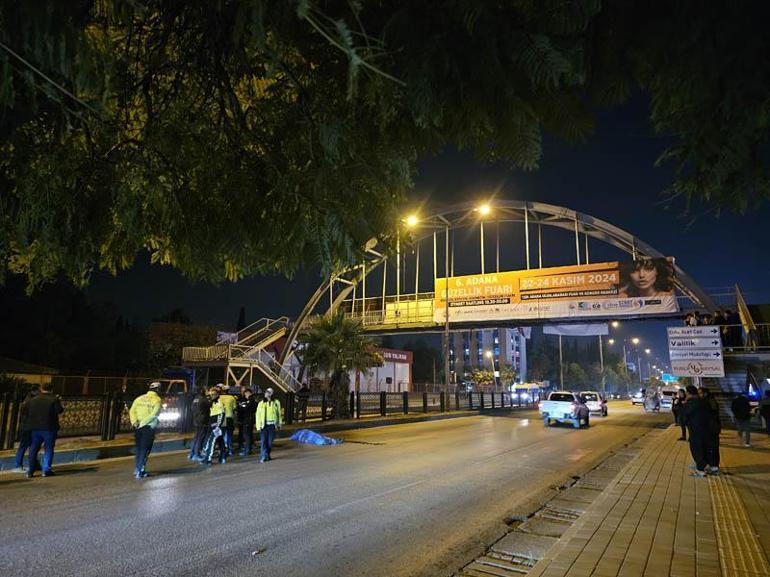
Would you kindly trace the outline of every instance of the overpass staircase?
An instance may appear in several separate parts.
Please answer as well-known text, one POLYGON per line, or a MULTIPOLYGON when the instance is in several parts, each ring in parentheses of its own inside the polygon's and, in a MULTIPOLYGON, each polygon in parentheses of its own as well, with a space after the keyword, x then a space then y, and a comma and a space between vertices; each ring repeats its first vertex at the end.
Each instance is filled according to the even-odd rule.
POLYGON ((239 385, 244 384, 247 378, 251 381, 254 369, 262 374, 274 385, 284 392, 295 392, 302 386, 289 370, 283 367, 267 349, 271 345, 288 334, 291 325, 287 316, 276 319, 263 318, 210 346, 202 347, 184 347, 182 353, 183 362, 185 366, 196 368, 225 367, 225 379, 227 383, 239 385))

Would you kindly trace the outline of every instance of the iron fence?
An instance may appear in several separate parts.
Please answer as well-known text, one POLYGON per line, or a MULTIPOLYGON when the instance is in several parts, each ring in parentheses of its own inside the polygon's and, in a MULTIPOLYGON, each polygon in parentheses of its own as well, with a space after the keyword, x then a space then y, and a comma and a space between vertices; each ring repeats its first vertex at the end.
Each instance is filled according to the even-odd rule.
MULTIPOLYGON (((423 414, 474 409, 527 407, 528 403, 517 402, 516 396, 509 393, 383 392, 360 392, 350 394, 350 411, 353 418, 367 418, 400 414, 423 414)), ((133 432, 129 417, 129 407, 133 398, 111 393, 91 395, 67 395, 60 397, 65 410, 60 416, 59 437, 97 436, 104 440, 114 439, 116 434, 133 432)), ((289 424, 296 422, 321 422, 333 418, 333 409, 329 396, 325 393, 309 395, 304 406, 292 392, 282 397, 285 421, 289 424)), ((158 431, 185 433, 192 430, 192 405, 193 395, 188 394, 164 397, 158 425, 158 431)), ((12 393, 0 394, 0 448, 11 449, 19 437, 22 398, 12 393)))

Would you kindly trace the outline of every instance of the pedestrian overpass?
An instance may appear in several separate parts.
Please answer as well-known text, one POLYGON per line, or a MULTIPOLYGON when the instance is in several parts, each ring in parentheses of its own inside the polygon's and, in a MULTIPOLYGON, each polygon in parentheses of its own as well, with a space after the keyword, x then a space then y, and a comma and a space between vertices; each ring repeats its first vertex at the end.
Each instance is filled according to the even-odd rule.
MULTIPOLYGON (((228 342, 221 342, 209 347, 186 347, 182 355, 186 365, 196 367, 224 367, 227 378, 241 384, 257 370, 283 390, 296 390, 300 385, 284 367, 303 328, 317 315, 338 311, 360 320, 365 329, 373 333, 444 332, 474 328, 529 325, 566 320, 546 314, 534 317, 512 314, 508 317, 485 320, 452 319, 447 305, 443 317, 436 308, 444 290, 449 304, 448 281, 457 275, 478 274, 489 276, 506 272, 513 260, 515 269, 538 274, 554 266, 589 267, 595 263, 595 253, 607 248, 634 261, 641 259, 665 259, 666 255, 629 232, 598 218, 563 207, 543 203, 512 200, 498 200, 488 204, 464 203, 440 208, 414 207, 386 234, 369 240, 363 248, 360 262, 336 272, 319 284, 293 323, 286 319, 263 319, 241 331, 228 342), (265 348, 281 343, 279 354, 269 354, 265 348), (437 294, 436 287, 440 281, 444 287, 437 294), (549 234, 559 236, 549 243, 549 234)), ((715 295, 705 290, 674 261, 672 265, 676 310, 655 315, 645 314, 644 318, 670 318, 684 315, 689 311, 713 312, 722 307, 740 310, 743 324, 751 322, 737 300, 735 291, 715 295)), ((618 311, 592 311, 590 321, 618 319, 618 311)), ((585 321, 578 310, 567 321, 585 321)), ((633 314, 623 314, 624 319, 643 318, 633 314)))

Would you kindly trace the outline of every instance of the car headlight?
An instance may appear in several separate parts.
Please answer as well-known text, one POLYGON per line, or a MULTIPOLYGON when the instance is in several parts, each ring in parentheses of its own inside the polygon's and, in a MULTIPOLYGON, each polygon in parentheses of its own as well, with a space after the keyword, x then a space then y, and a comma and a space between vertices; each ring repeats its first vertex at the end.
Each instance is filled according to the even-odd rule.
POLYGON ((180 417, 180 411, 162 411, 158 417, 159 421, 164 422, 172 422, 177 421, 180 417))

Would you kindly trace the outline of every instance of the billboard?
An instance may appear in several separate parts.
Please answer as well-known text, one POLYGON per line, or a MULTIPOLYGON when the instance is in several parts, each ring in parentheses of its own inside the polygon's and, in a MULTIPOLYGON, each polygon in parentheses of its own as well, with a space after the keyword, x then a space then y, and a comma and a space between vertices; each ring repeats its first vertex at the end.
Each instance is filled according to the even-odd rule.
POLYGON ((674 290, 674 273, 673 258, 647 258, 624 262, 610 262, 473 275, 435 279, 434 322, 443 322, 446 314, 445 296, 448 287, 449 317, 451 322, 467 322, 518 319, 547 319, 652 315, 679 312, 674 290))

